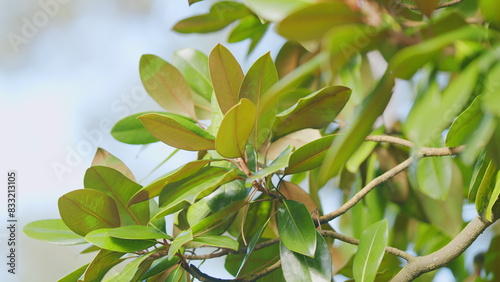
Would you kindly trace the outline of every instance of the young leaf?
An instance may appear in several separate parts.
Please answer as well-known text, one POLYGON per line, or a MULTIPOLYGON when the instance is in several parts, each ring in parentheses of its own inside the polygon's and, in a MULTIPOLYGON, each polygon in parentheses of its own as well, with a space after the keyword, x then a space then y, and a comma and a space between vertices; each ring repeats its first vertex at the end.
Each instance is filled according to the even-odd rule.
POLYGON ((147 253, 149 254, 143 255, 141 256, 128 263, 123 269, 123 270, 118 273, 119 274, 115 276, 108 280, 108 282, 116 282, 129 281, 133 281, 133 279, 139 267, 146 259, 152 255, 152 253, 147 253))
POLYGON ((146 240, 124 239, 118 238, 110 236, 110 231, 114 230, 111 228, 103 228, 101 229, 95 230, 88 233, 85 237, 87 241, 101 248, 102 249, 117 252, 121 252, 125 253, 130 252, 135 252, 144 250, 158 243, 154 240, 146 240))
POLYGON ((467 137, 472 135, 479 126, 483 116, 481 109, 482 95, 476 97, 469 107, 464 110, 454 121, 451 126, 447 134, 446 139, 446 146, 451 147, 462 145, 467 138, 467 137))
POLYGON ((172 242, 168 251, 168 259, 171 260, 182 246, 187 243, 193 240, 193 236, 191 228, 179 234, 172 242))
POLYGON ((191 91, 187 83, 181 73, 173 66, 159 57, 150 54, 141 56, 140 65, 140 73, 141 79, 145 88, 151 97, 161 106, 168 111, 190 117, 195 118, 194 105, 191 94, 191 91))
POLYGON ((282 204, 278 209, 278 230, 281 241, 287 248, 293 251, 310 257, 314 257, 316 250, 316 230, 310 214, 305 206, 301 203, 289 200, 284 200, 282 204))
POLYGON ((273 140, 276 140, 288 134, 301 129, 310 128, 319 129, 324 127, 331 123, 340 112, 349 99, 351 92, 349 88, 342 86, 331 86, 319 90, 304 98, 300 99, 295 106, 277 115, 276 119, 273 125, 273 140))
POLYGON ((202 235, 204 236, 199 236, 194 238, 188 245, 191 247, 197 248, 203 246, 210 246, 235 250, 238 250, 239 245, 238 242, 231 238, 226 236, 220 236, 202 235))
POLYGON ((238 25, 230 32, 227 40, 229 43, 233 43, 242 41, 246 39, 250 39, 251 41, 247 54, 250 55, 265 34, 269 26, 269 22, 262 22, 258 16, 252 14, 245 17, 241 19, 238 25))
POLYGON ((79 281, 81 277, 82 277, 89 265, 90 264, 85 264, 79 268, 63 277, 56 282, 70 282, 79 281))
POLYGON ((329 135, 311 142, 299 148, 291 154, 288 167, 285 170, 285 174, 293 174, 307 171, 319 167, 323 162, 323 160, 335 137, 335 135, 329 135))
POLYGON ((67 227, 61 219, 52 219, 50 220, 42 220, 31 222, 26 225, 23 230, 25 234, 34 239, 41 240, 60 245, 70 245, 83 244, 87 241, 81 236, 75 233, 67 227))
POLYGON ((306 281, 312 281, 317 282, 321 281, 328 282, 332 280, 332 260, 329 249, 324 238, 316 231, 316 245, 315 252, 313 257, 306 256, 292 251, 282 242, 280 242, 280 256, 284 275, 287 282, 295 281, 299 282, 306 281))
POLYGON ((371 282, 375 280, 376 274, 383 257, 388 240, 388 225, 387 218, 374 224, 363 232, 354 260, 353 273, 356 281, 365 282, 371 282))
POLYGON ((204 53, 192 48, 185 48, 175 52, 173 58, 173 64, 179 69, 183 76, 189 78, 187 82, 191 89, 210 103, 213 90, 212 83, 211 84, 208 63, 208 57, 204 53))
POLYGON ((160 239, 167 239, 172 240, 172 237, 162 232, 155 228, 149 226, 137 225, 131 225, 129 226, 124 226, 112 229, 107 232, 108 236, 116 238, 134 240, 160 239))
POLYGON ((316 4, 305 7, 289 15, 280 22, 277 26, 278 33, 288 39, 298 41, 304 41, 321 39, 327 31, 337 26, 361 22, 360 15, 352 10, 348 5, 341 1, 334 1, 332 2, 316 3, 316 4))
POLYGON ((96 190, 88 189, 81 189, 72 191, 60 197, 58 203, 59 211, 62 219, 69 228, 77 234, 84 236, 91 231, 102 228, 111 228, 120 226, 120 218, 117 206, 112 198, 103 193, 96 190))
POLYGON ((215 147, 218 153, 224 157, 233 158, 243 158, 244 156, 247 141, 254 126, 256 112, 255 105, 249 100, 243 97, 240 102, 231 108, 226 114, 223 119, 217 134, 215 147))
POLYGON ((120 172, 128 178, 132 180, 132 181, 136 181, 134 176, 133 174, 127 166, 119 159, 104 149, 100 148, 98 148, 93 160, 91 166, 104 166, 112 168, 120 172))
POLYGON ((84 182, 85 188, 92 189, 102 192, 114 199, 120 214, 121 225, 144 225, 148 223, 149 219, 149 203, 145 202, 131 207, 128 206, 128 202, 134 194, 142 188, 140 185, 129 179, 121 173, 113 168, 102 166, 94 166, 87 169, 84 178, 84 182))
POLYGON ((475 202, 477 193, 489 163, 488 159, 487 161, 484 153, 479 156, 479 157, 475 164, 471 179, 471 181, 469 185, 469 189, 468 196, 467 198, 469 202, 475 202))
POLYGON ((295 11, 312 4, 316 2, 313 0, 275 0, 271 1, 267 0, 246 0, 245 2, 252 11, 254 11, 258 16, 270 21, 277 22, 281 21, 284 18, 295 11))
POLYGON ((488 167, 487 168, 481 181, 476 197, 475 205, 478 213, 481 214, 484 212, 487 207, 491 197, 492 193, 495 189, 496 176, 498 172, 498 168, 493 161, 489 161, 488 167))
POLYGON ((181 265, 179 265, 173 269, 169 274, 165 281, 166 282, 188 282, 190 281, 188 275, 188 273, 183 269, 181 265))
POLYGON ((493 207, 496 202, 499 201, 500 189, 500 171, 497 171, 496 176, 493 180, 495 183, 494 189, 491 191, 485 213, 486 220, 493 221, 493 207))
POLYGON ((212 135, 190 122, 184 119, 171 117, 155 114, 146 114, 138 117, 144 125, 147 130, 155 137, 161 141, 173 147, 185 150, 192 151, 211 150, 215 149, 215 139, 212 135))
POLYGON ((223 114, 224 114, 231 108, 239 102, 239 90, 244 78, 243 72, 239 64, 229 50, 222 45, 218 44, 212 51, 209 57, 209 66, 210 74, 213 86, 218 103, 223 114))
POLYGON ((238 201, 230 204, 224 208, 217 212, 207 217, 199 222, 195 225, 191 227, 192 233, 196 236, 202 234, 206 230, 215 225, 220 224, 222 220, 231 216, 240 210, 244 206, 248 203, 245 201, 238 201))
POLYGON ((125 260, 120 258, 125 254, 120 252, 115 252, 107 250, 100 250, 98 254, 94 258, 86 270, 84 276, 84 281, 101 281, 108 271, 114 266, 125 260))
POLYGON ((263 178, 282 169, 287 166, 289 162, 290 156, 292 154, 293 148, 289 146, 287 146, 281 153, 269 166, 254 173, 247 178, 245 183, 246 187, 250 187, 252 185, 253 181, 257 180, 259 178, 263 178))
POLYGON ((179 257, 174 257, 170 259, 166 256, 164 256, 154 261, 148 270, 140 276, 139 280, 141 281, 158 274, 163 272, 167 269, 168 269, 174 265, 179 261, 179 257))

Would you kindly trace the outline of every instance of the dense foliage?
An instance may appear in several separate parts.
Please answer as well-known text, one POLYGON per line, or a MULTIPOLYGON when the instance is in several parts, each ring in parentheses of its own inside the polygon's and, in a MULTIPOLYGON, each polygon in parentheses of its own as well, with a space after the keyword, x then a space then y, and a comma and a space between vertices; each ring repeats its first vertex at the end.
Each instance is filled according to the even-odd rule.
MULTIPOLYGON (((463 251, 499 217, 500 172, 500 46, 499 42, 500 2, 492 0, 434 1, 364 0, 247 0, 215 2, 209 12, 179 21, 172 29, 181 33, 207 33, 230 27, 228 42, 250 41, 248 53, 252 53, 270 27, 288 40, 274 59, 270 53, 262 55, 245 73, 229 50, 218 44, 208 56, 194 49, 178 50, 170 63, 154 55, 144 55, 140 62, 140 75, 147 93, 167 111, 138 113, 118 121, 111 133, 117 140, 130 144, 147 144, 160 141, 177 149, 198 152, 197 157, 151 183, 140 185, 125 164, 103 149, 99 149, 84 177, 84 188, 67 193, 58 200, 61 219, 36 221, 27 225, 24 230, 29 236, 62 245, 91 243, 84 252, 96 252, 96 258, 59 281, 101 281, 114 265, 125 264, 123 270, 108 281, 187 281, 192 277, 202 281, 218 281, 197 267, 197 261, 226 256, 225 269, 239 281, 331 281, 335 273, 359 281, 406 281, 414 279, 432 279, 436 269, 447 266, 458 281, 500 281, 500 234, 497 227, 488 229, 493 234, 489 250, 476 256, 474 268, 465 264, 463 251), (385 119, 389 102, 404 81, 408 81, 411 106, 408 116, 392 122, 385 119), (463 222, 462 208, 474 203, 478 216, 470 222, 463 222), (165 216, 175 217, 173 228, 165 223, 165 216), (326 190, 337 196, 324 197, 326 190)), ((189 0, 190 5, 202 0, 189 0)))

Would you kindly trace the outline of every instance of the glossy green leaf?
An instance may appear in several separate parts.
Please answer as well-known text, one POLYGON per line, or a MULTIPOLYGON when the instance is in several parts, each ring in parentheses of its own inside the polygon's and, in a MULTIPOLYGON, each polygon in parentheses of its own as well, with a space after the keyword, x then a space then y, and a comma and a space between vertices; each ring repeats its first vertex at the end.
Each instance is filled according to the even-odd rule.
MULTIPOLYGON (((368 157, 373 151, 376 146, 377 146, 377 142, 372 142, 366 141, 358 148, 347 162, 345 167, 349 172, 354 173, 358 171, 359 167, 368 157)), ((383 133, 385 129, 384 127, 380 127, 372 132, 370 135, 378 135, 383 133)))
POLYGON ((209 13, 195 16, 184 19, 175 24, 172 29, 177 32, 184 33, 207 33, 217 31, 222 29, 236 20, 248 15, 250 12, 245 5, 232 1, 222 1, 214 4, 211 8, 209 13))
POLYGON ((184 179, 189 177, 198 171, 207 164, 214 160, 199 160, 186 163, 186 164, 181 167, 169 173, 165 176, 160 178, 152 183, 144 187, 133 195, 128 204, 131 205, 159 196, 161 192, 167 184, 184 179))
POLYGON ((104 228, 89 232, 85 237, 87 241, 103 249, 116 252, 134 252, 141 251, 153 246, 157 243, 155 240, 133 240, 117 238, 110 235, 110 231, 114 229, 110 228, 104 228))
POLYGON ((329 2, 317 3, 313 5, 307 6, 290 14, 279 23, 278 22, 277 29, 278 33, 288 39, 298 41, 304 41, 321 39, 327 31, 337 26, 348 24, 356 23, 361 21, 360 15, 352 10, 348 5, 341 1, 329 2))
POLYGON ((252 14, 241 19, 237 26, 230 32, 227 40, 229 43, 233 43, 242 41, 246 39, 250 39, 251 40, 247 54, 252 53, 255 48, 265 34, 270 24, 266 22, 262 22, 260 18, 252 14))
POLYGON ((315 1, 311 0, 275 0, 271 1, 265 0, 245 0, 245 2, 249 8, 255 12, 260 17, 274 22, 278 22, 290 14, 302 8, 315 3, 315 1))
POLYGON ((204 246, 208 246, 228 249, 237 250, 238 250, 239 244, 238 242, 231 238, 227 236, 202 235, 202 236, 195 237, 189 244, 189 247, 193 247, 196 248, 204 246))
POLYGON ((332 280, 332 260, 328 246, 323 237, 316 231, 316 245, 315 252, 313 257, 305 256, 292 251, 285 246, 282 241, 280 244, 280 258, 282 263, 283 273, 287 282, 297 281, 295 282, 310 281, 318 282, 321 281, 328 282, 332 280))
POLYGON ((138 257, 132 261, 127 264, 123 269, 123 270, 118 273, 119 274, 115 276, 108 280, 108 282, 116 282, 129 281, 133 281, 133 279, 141 264, 152 255, 152 253, 148 253, 148 254, 138 257))
POLYGON ((245 76, 240 89, 239 96, 241 98, 247 98, 255 104, 258 113, 254 116, 255 124, 250 140, 250 142, 255 148, 259 148, 269 135, 271 131, 272 124, 274 120, 277 111, 276 104, 267 104, 263 103, 266 93, 271 87, 277 83, 279 79, 276 68, 269 53, 267 53, 254 62, 245 76))
POLYGON ((371 282, 375 280, 376 274, 383 257, 388 240, 388 225, 387 218, 374 224, 363 232, 354 260, 353 273, 356 281, 365 282, 371 282))
POLYGON ((293 174, 307 171, 319 167, 323 162, 324 158, 334 139, 336 135, 329 135, 313 141, 301 147, 296 150, 291 154, 288 167, 285 170, 285 174, 293 174))
POLYGON ((493 207, 495 203, 499 201, 500 191, 500 171, 497 171, 496 176, 496 177, 491 180, 495 182, 493 190, 491 192, 485 212, 485 216, 487 220, 492 221, 493 221, 493 207))
POLYGON ((120 252, 115 252, 107 250, 101 250, 94 258, 86 270, 84 276, 84 281, 101 281, 109 270, 114 266, 125 260, 121 257, 125 254, 120 252))
POLYGON ((182 246, 187 243, 193 240, 193 236, 191 228, 179 234, 172 242, 169 248, 168 255, 168 259, 172 259, 182 246))
POLYGON ((240 102, 228 110, 221 123, 219 130, 217 134, 215 147, 218 153, 224 157, 233 158, 244 158, 247 141, 254 126, 256 114, 256 109, 254 104, 249 100, 243 97, 240 102))
MULTIPOLYGON (((253 239, 254 235, 260 232, 262 233, 264 231, 263 226, 267 224, 271 215, 273 206, 273 202, 266 200, 268 197, 264 195, 260 195, 255 201, 250 204, 248 209, 244 213, 245 218, 243 223, 244 225, 242 230, 240 225, 238 231, 242 231, 242 235, 240 236, 244 236, 246 240, 253 239)), ((260 237, 260 233, 257 239, 257 241, 260 237)))
POLYGON ((59 282, 72 282, 80 280, 80 279, 84 274, 89 265, 90 264, 85 264, 79 268, 63 277, 56 281, 59 282))
POLYGON ((139 280, 143 280, 153 276, 161 273, 168 269, 174 265, 179 261, 179 257, 174 257, 170 259, 166 256, 164 256, 160 258, 155 260, 147 271, 140 276, 139 280))
POLYGON ((77 234, 84 236, 90 231, 102 228, 111 228, 120 226, 120 218, 117 206, 112 198, 103 193, 96 190, 88 189, 73 190, 59 198, 58 205, 61 218, 68 227, 77 234))
POLYGON ((191 151, 211 150, 215 149, 215 138, 210 134, 194 124, 181 118, 171 117, 155 114, 146 114, 138 117, 150 133, 158 139, 166 144, 176 148, 191 151))
POLYGON ((142 188, 140 185, 129 179, 120 172, 112 168, 103 166, 94 166, 87 169, 84 178, 84 184, 85 188, 99 191, 113 198, 117 206, 120 216, 121 225, 144 225, 148 223, 149 219, 149 203, 145 202, 131 207, 128 206, 129 201, 134 194, 142 188))
POLYGON ((200 170, 193 176, 186 179, 171 183, 166 185, 160 196, 160 208, 158 213, 151 218, 153 220, 178 211, 183 208, 208 195, 223 184, 230 182, 240 177, 235 170, 229 170, 217 167, 207 167, 200 170))
POLYGON ((349 88, 342 86, 330 86, 317 91, 304 98, 300 99, 299 100, 296 105, 278 115, 273 125, 273 139, 276 140, 288 134, 302 129, 309 128, 319 129, 325 127, 333 121, 343 108, 349 99, 351 92, 349 88))
POLYGON ((367 135, 371 132, 373 123, 384 111, 392 95, 392 89, 395 83, 392 75, 387 72, 381 79, 378 84, 368 97, 364 99, 362 103, 356 110, 355 117, 353 121, 345 131, 332 141, 333 142, 326 155, 323 163, 319 172, 318 181, 318 186, 324 186, 328 180, 339 173, 342 167, 362 143, 367 135))
POLYGON ((316 250, 316 246, 317 244, 315 227, 310 214, 305 206, 301 203, 289 200, 284 200, 282 204, 278 209, 278 230, 281 241, 286 247, 294 252, 302 254, 310 257, 314 257, 316 250))
POLYGON ((186 81, 180 72, 173 66, 159 57, 154 55, 142 55, 140 62, 140 73, 141 79, 145 88, 149 94, 158 104, 171 113, 175 113, 190 117, 195 118, 194 105, 192 98, 191 91, 186 81))
POLYGON ((424 41, 418 44, 412 45, 401 50, 393 56, 389 63, 389 68, 395 77, 408 80, 422 67, 433 58, 434 58, 447 46, 458 40, 480 40, 486 37, 487 34, 485 29, 477 26, 470 25, 443 34, 424 41))
POLYGON ((222 45, 218 44, 212 51, 209 57, 209 67, 211 79, 218 103, 223 114, 224 114, 231 108, 239 102, 239 90, 244 78, 243 72, 239 64, 229 50, 222 45))
POLYGON ((479 214, 483 213, 487 207, 490 201, 491 195, 495 188, 496 182, 496 176, 498 173, 498 168, 493 161, 489 161, 488 166, 485 172, 478 189, 475 203, 476 209, 479 214))
POLYGON ((447 134, 446 139, 446 146, 451 147, 462 145, 467 138, 474 133, 477 128, 478 128, 483 116, 481 109, 482 96, 477 96, 474 100, 469 107, 464 110, 454 121, 451 126, 447 134))
POLYGON ((124 226, 112 229, 107 232, 108 236, 116 238, 125 239, 135 240, 158 239, 168 239, 170 240, 174 238, 157 229, 149 226, 137 225, 131 225, 129 226, 124 226))
POLYGON ((500 118, 497 117, 496 120, 496 128, 495 128, 487 145, 486 151, 489 157, 494 161, 496 165, 500 167, 500 118))
POLYGON ((179 265, 172 270, 166 279, 165 282, 186 282, 190 281, 188 275, 188 273, 183 269, 181 265, 179 265))
POLYGON ((192 231, 195 237, 203 233, 208 229, 214 226, 219 224, 227 218, 228 218, 240 210, 244 206, 248 203, 244 201, 238 201, 230 204, 224 208, 217 212, 207 217, 199 222, 191 228, 192 231))
POLYGON ((160 141, 149 133, 142 123, 137 117, 149 113, 154 113, 152 112, 143 112, 128 116, 122 119, 116 123, 113 127, 111 131, 111 135, 117 140, 124 143, 131 144, 147 144, 152 143, 160 141))
POLYGON ((73 245, 86 243, 86 240, 81 236, 75 233, 66 226, 64 222, 60 219, 53 219, 49 220, 40 220, 28 223, 23 229, 24 233, 30 237, 39 240, 45 241, 56 244, 61 245, 73 245))
POLYGON ((254 173, 247 178, 245 183, 246 187, 250 187, 254 181, 260 178, 263 178, 284 168, 288 165, 291 154, 292 154, 293 148, 289 146, 287 146, 275 160, 268 166, 254 173))
POLYGON ((173 64, 177 67, 184 77, 189 78, 187 82, 191 89, 202 97, 207 101, 211 100, 213 89, 210 79, 208 64, 208 57, 204 53, 192 48, 185 48, 175 52, 173 56, 173 64))
POLYGON ((250 191, 249 189, 244 186, 244 180, 236 180, 222 185, 218 189, 208 196, 204 198, 206 200, 207 204, 212 212, 217 212, 231 203, 245 199, 250 191))
POLYGON ((134 176, 130 169, 119 159, 104 149, 100 148, 98 148, 95 155, 93 160, 91 166, 104 166, 112 168, 120 172, 128 178, 132 180, 132 181, 136 181, 134 176))

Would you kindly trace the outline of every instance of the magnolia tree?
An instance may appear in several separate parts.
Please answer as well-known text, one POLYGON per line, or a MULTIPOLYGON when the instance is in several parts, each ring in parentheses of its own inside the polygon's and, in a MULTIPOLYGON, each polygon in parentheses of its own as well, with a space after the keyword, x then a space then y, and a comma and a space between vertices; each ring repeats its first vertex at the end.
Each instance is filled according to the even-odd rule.
POLYGON ((230 27, 228 43, 250 40, 248 52, 252 53, 270 27, 288 40, 274 59, 268 52, 256 60, 245 73, 233 55, 222 45, 216 45, 208 56, 194 49, 179 50, 170 63, 154 55, 144 55, 140 62, 140 76, 147 92, 166 111, 138 113, 118 121, 111 133, 117 140, 130 144, 147 144, 160 141, 177 149, 197 152, 197 157, 151 183, 139 184, 125 164, 103 149, 99 149, 84 177, 84 187, 61 196, 58 203, 61 219, 36 221, 27 225, 24 230, 29 236, 62 245, 91 244, 83 253, 95 252, 95 258, 59 281, 187 281, 193 278, 202 281, 227 281, 200 266, 204 260, 225 257, 224 268, 238 281, 330 281, 337 274, 359 281, 407 281, 415 279, 432 279, 437 269, 447 266, 458 281, 500 281, 500 231, 490 228, 491 240, 482 253, 474 254, 474 265, 466 265, 463 253, 481 234, 500 217, 500 85, 499 2, 494 0, 415 1, 385 0, 248 0, 243 3, 234 1, 216 1, 207 13, 182 20, 172 28, 179 33, 208 33, 230 27), (408 81, 411 104, 408 116, 395 122, 384 121, 383 113, 404 80, 408 81), (475 205, 476 217, 467 223, 462 216, 463 205, 475 205), (118 263, 124 268, 115 277, 105 276, 118 263), (173 226, 166 226, 165 216, 173 216, 173 226), (333 191, 335 196, 325 198, 324 193, 333 191))

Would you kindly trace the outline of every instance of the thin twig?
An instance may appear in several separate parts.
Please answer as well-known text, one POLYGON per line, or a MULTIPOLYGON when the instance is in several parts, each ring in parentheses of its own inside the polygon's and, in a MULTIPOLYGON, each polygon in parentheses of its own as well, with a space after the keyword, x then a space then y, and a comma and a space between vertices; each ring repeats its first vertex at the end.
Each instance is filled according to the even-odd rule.
POLYGON ((383 142, 399 145, 400 145, 412 148, 415 146, 412 142, 401 138, 387 135, 370 135, 365 138, 366 141, 383 142))
MULTIPOLYGON (((439 9, 456 5, 462 2, 464 0, 454 0, 441 4, 436 7, 436 9, 439 9)), ((417 6, 405 3, 403 0, 396 0, 396 3, 400 6, 408 9, 415 10, 419 10, 419 7, 417 6)))
POLYGON ((187 267, 183 266, 192 276, 200 281, 209 281, 218 282, 229 281, 248 282, 255 281, 260 278, 267 275, 275 270, 281 266, 281 262, 279 259, 277 262, 261 271, 257 273, 244 278, 228 279, 221 279, 213 277, 207 274, 202 272, 195 266, 191 265, 187 267))
MULTIPOLYGON (((241 248, 237 250, 237 251, 229 249, 223 249, 222 251, 215 253, 200 255, 186 255, 185 258, 189 260, 200 260, 214 258, 219 257, 230 254, 239 254, 246 253, 247 249, 248 248, 241 248)), ((254 248, 254 250, 258 250, 269 246, 275 244, 279 242, 279 238, 275 238, 277 239, 273 239, 257 244, 254 248)))

